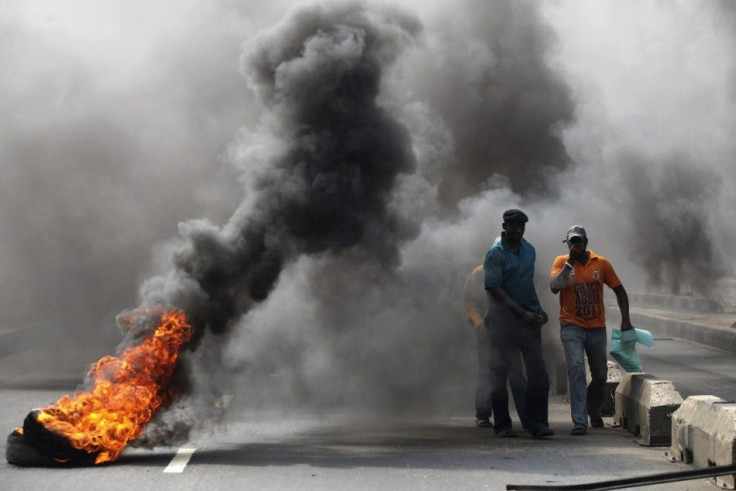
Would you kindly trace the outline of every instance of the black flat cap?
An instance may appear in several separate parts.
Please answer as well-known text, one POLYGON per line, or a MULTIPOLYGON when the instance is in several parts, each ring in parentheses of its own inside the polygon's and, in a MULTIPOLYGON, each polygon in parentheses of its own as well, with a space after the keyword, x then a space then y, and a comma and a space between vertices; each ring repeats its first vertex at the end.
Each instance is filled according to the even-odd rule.
POLYGON ((525 223, 529 221, 527 215, 518 209, 509 209, 504 212, 503 217, 504 222, 518 222, 525 223))

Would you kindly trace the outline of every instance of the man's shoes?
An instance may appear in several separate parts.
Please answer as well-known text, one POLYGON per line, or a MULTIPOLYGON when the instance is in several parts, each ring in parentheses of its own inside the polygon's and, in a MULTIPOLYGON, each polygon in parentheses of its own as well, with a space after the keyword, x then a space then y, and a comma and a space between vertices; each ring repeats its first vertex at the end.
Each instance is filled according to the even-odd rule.
POLYGON ((486 419, 476 419, 476 426, 479 428, 492 428, 493 426, 489 419, 485 418, 486 419))
POLYGON ((604 424, 603 419, 599 416, 590 416, 590 422, 592 427, 595 428, 603 428, 604 424))
POLYGON ((517 434, 514 430, 510 429, 506 429, 506 430, 497 431, 496 434, 498 437, 507 438, 514 438, 518 435, 517 434))
POLYGON ((554 435, 554 431, 551 428, 547 427, 540 427, 532 432, 531 434, 532 438, 539 439, 552 436, 554 435))
POLYGON ((577 435, 575 436, 584 435, 587 433, 587 429, 583 426, 575 426, 570 432, 571 435, 577 435))

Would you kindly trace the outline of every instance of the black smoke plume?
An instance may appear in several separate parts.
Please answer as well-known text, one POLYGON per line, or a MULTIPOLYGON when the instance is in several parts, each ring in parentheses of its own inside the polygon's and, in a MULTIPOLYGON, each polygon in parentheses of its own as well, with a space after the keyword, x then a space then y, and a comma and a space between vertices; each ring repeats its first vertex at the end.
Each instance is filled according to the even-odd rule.
MULTIPOLYGON (((564 85, 543 61, 554 40, 535 3, 494 2, 482 5, 470 0, 440 7, 423 18, 425 29, 420 42, 403 56, 399 65, 388 74, 389 90, 382 96, 411 131, 419 162, 416 174, 401 175, 396 200, 402 213, 423 220, 422 234, 401 248, 401 264, 388 276, 371 271, 369 258, 354 251, 317 260, 303 260, 285 273, 285 281, 261 308, 244 318, 228 348, 228 369, 242 373, 258 372, 271 383, 276 375, 292 402, 309 406, 349 406, 351 410, 387 412, 447 410, 464 404, 468 380, 473 380, 472 330, 467 329, 460 296, 466 275, 482 260, 484 252, 499 230, 502 207, 519 198, 498 188, 497 204, 477 206, 478 216, 459 222, 439 219, 459 200, 488 187, 491 175, 508 174, 522 192, 530 195, 544 187, 547 168, 541 161, 526 158, 549 142, 557 149, 563 148, 553 128, 570 117, 573 109, 564 85), (438 186, 445 187, 445 177, 469 183, 442 208, 437 206, 438 186), (484 159, 482 148, 504 145, 511 133, 516 144, 501 159, 484 159), (479 71, 496 77, 497 86, 490 87, 479 71), (455 153, 474 156, 468 166, 461 163, 455 153), (532 128, 519 125, 520 120, 537 122, 532 128), (509 38, 531 40, 517 46, 509 38), (475 138, 459 138, 471 131, 475 138), (455 116, 449 121, 444 109, 455 116)), ((236 392, 244 395, 254 384, 243 374, 236 392)), ((564 167, 568 157, 547 160, 564 167)), ((505 188, 510 179, 498 178, 505 188)))
MULTIPOLYGON (((271 293, 282 269, 300 255, 333 252, 358 247, 380 267, 389 269, 398 263, 399 244, 416 234, 416 227, 395 215, 389 205, 397 175, 414 171, 415 163, 408 131, 377 104, 382 71, 420 31, 420 23, 402 10, 389 7, 369 11, 358 1, 332 5, 303 7, 292 11, 281 24, 255 38, 243 58, 243 70, 267 112, 262 123, 279 151, 273 151, 261 173, 247 182, 248 197, 224 227, 218 227, 205 220, 190 221, 179 225, 184 241, 173 251, 171 272, 148 281, 142 286, 143 306, 159 305, 184 309, 200 337, 207 331, 225 334, 241 316, 271 293)), ((186 380, 180 380, 179 385, 186 387, 186 380)))

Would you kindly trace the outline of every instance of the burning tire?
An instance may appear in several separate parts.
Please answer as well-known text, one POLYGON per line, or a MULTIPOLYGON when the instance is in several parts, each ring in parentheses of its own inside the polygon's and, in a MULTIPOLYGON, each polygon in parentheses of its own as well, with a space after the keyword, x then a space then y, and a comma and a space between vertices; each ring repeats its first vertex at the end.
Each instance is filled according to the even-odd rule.
POLYGON ((15 430, 7 437, 6 460, 11 464, 26 467, 90 466, 94 464, 96 456, 85 451, 73 448, 67 439, 43 427, 36 419, 37 413, 33 411, 25 418, 22 431, 15 430))
POLYGON ((6 455, 6 459, 8 463, 18 466, 29 467, 48 467, 58 465, 57 463, 34 447, 28 444, 22 434, 18 430, 14 430, 7 438, 6 455))
POLYGON ((90 389, 63 396, 53 405, 32 411, 26 416, 23 425, 9 436, 6 457, 9 463, 20 466, 88 466, 113 462, 128 443, 141 435, 144 427, 159 408, 170 403, 176 392, 170 385, 182 349, 191 339, 194 332, 183 311, 158 308, 142 308, 139 313, 128 316, 126 322, 142 329, 147 333, 138 344, 129 346, 115 356, 105 356, 91 366, 85 377, 85 385, 90 389))

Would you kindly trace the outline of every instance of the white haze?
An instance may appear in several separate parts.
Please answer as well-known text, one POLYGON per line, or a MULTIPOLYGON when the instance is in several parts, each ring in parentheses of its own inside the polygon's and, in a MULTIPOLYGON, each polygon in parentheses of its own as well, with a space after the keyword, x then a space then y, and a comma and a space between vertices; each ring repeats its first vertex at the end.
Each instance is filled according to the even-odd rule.
MULTIPOLYGON (((718 295, 716 279, 733 274, 730 247, 736 239, 736 144, 732 136, 736 127, 736 10, 729 2, 617 1, 506 1, 416 2, 397 2, 422 23, 422 31, 383 70, 378 103, 407 128, 418 165, 413 173, 399 175, 389 206, 418 227, 400 240, 400 261, 387 269, 377 268, 370 247, 301 255, 286 264, 270 297, 245 313, 226 335, 206 339, 191 357, 195 383, 190 406, 228 391, 252 405, 276 397, 286 406, 347 404, 377 410, 466 411, 471 414, 475 364, 474 340, 459 301, 464 279, 499 232, 503 209, 521 206, 530 217, 526 236, 537 248, 538 291, 546 310, 555 318, 556 300, 544 285, 553 257, 564 252, 563 233, 573 223, 587 226, 591 249, 610 258, 627 288, 653 286, 664 290, 718 295), (264 394, 264 382, 276 389, 264 394)), ((269 112, 248 86, 241 57, 257 34, 281 22, 293 2, 238 1, 108 2, 10 1, 0 7, 0 112, 0 298, 5 326, 60 319, 75 338, 112 347, 120 339, 114 328, 114 314, 139 304, 138 286, 153 275, 165 273, 179 222, 200 217, 223 226, 236 211, 250 212, 253 182, 284 143, 266 129, 269 112)), ((551 360, 559 351, 555 321, 546 326, 545 344, 551 360)))

